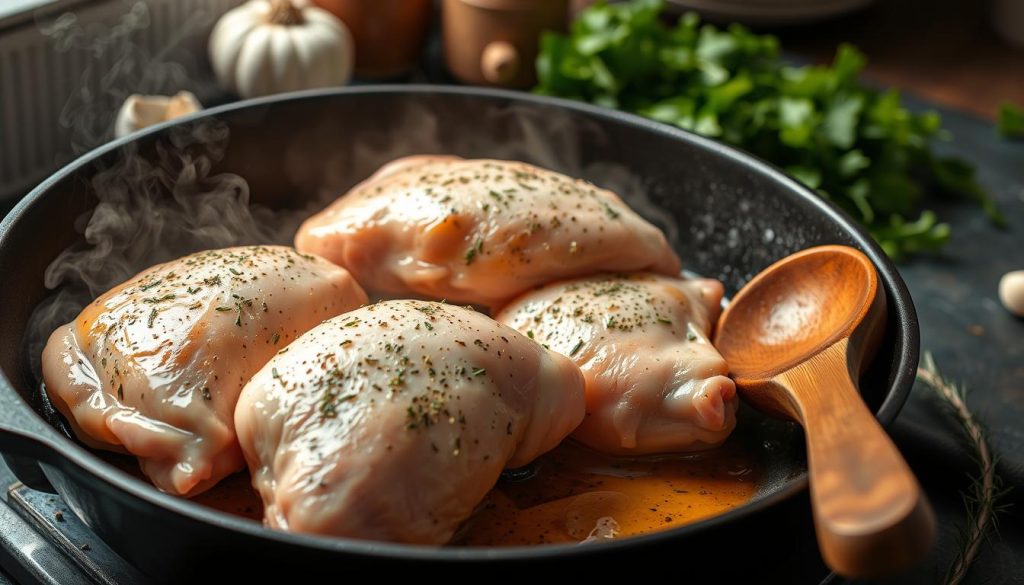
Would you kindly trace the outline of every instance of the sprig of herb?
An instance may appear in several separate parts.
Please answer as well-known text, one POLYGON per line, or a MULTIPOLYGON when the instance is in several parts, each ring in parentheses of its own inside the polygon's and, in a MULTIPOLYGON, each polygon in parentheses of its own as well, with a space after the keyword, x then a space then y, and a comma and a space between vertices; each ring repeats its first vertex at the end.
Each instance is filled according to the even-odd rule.
POLYGON ((913 113, 904 108, 897 90, 880 91, 863 85, 857 77, 865 64, 864 56, 849 44, 840 47, 831 66, 789 66, 781 59, 776 37, 754 34, 736 24, 725 29, 700 24, 697 15, 687 14, 672 28, 659 21, 663 0, 636 0, 613 4, 600 3, 580 13, 568 36, 550 32, 542 38, 538 66, 538 93, 566 97, 633 112, 735 145, 773 162, 863 222, 888 253, 895 258, 922 251, 939 249, 949 239, 949 227, 921 206, 925 195, 931 189, 976 200, 997 225, 1005 220, 976 179, 973 168, 959 159, 943 158, 932 153, 931 141, 947 137, 936 112, 913 113))
POLYGON ((925 352, 922 366, 917 370, 917 377, 933 390, 942 401, 949 406, 971 448, 973 458, 979 466, 978 476, 973 478, 968 492, 963 495, 967 514, 967 524, 961 536, 961 547, 947 573, 945 581, 946 585, 957 585, 964 579, 977 555, 981 543, 988 532, 996 527, 998 514, 1006 508, 998 503, 1008 490, 1004 489, 996 472, 996 460, 991 451, 981 426, 967 405, 965 391, 942 377, 931 354, 925 352))

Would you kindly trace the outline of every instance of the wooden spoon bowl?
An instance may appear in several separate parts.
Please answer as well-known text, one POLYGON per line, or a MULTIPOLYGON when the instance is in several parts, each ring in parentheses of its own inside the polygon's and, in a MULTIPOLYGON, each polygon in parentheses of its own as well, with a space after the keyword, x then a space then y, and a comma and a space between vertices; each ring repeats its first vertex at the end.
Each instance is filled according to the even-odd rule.
POLYGON ((856 380, 871 361, 882 337, 886 316, 886 299, 871 261, 859 251, 845 246, 822 246, 798 252, 770 266, 748 283, 733 299, 720 318, 713 341, 727 361, 743 399, 769 414, 801 423, 805 429, 812 503, 819 545, 827 565, 845 576, 862 578, 890 574, 915 562, 930 548, 934 535, 934 519, 930 506, 905 461, 861 399, 856 380))

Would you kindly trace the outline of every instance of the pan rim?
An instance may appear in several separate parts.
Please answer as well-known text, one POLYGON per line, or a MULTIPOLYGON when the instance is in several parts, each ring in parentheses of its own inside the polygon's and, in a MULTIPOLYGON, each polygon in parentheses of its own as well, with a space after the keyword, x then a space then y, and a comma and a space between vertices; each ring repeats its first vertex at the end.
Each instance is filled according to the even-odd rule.
MULTIPOLYGON (((284 103, 352 96, 411 94, 420 96, 447 95, 558 108, 613 123, 635 127, 685 143, 731 161, 757 175, 759 180, 774 182, 799 197, 844 230, 873 263, 893 305, 897 329, 895 353, 897 359, 888 390, 875 415, 883 426, 888 426, 902 408, 913 384, 919 353, 919 325, 909 291, 891 261, 869 235, 843 211, 825 201, 777 167, 752 154, 684 130, 632 114, 575 101, 508 90, 439 85, 412 84, 406 85, 370 85, 309 90, 245 100, 218 106, 163 123, 107 143, 79 157, 43 181, 13 207, 0 224, 0 248, 4 247, 20 217, 55 185, 92 162, 128 144, 160 133, 173 126, 236 111, 284 103)), ((285 545, 388 559, 431 561, 463 561, 532 560, 606 552, 689 536, 711 530, 763 511, 806 490, 807 472, 788 479, 775 491, 719 515, 672 529, 582 548, 575 543, 508 547, 439 547, 378 542, 270 530, 255 521, 231 515, 163 492, 106 462, 82 446, 59 434, 19 395, 23 407, 52 433, 34 438, 56 454, 57 461, 42 461, 48 467, 74 466, 114 488, 162 509, 202 523, 285 545)), ((16 393, 6 373, 0 370, 0 382, 16 393)))

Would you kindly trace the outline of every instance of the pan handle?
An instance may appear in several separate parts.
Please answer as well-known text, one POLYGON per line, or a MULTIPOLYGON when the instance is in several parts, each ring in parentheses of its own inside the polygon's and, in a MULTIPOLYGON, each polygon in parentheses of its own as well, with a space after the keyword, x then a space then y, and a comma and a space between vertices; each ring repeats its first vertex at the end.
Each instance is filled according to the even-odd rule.
POLYGON ((49 462, 61 457, 54 445, 60 438, 57 432, 49 425, 31 408, 23 400, 4 377, 0 376, 0 449, 7 464, 18 479, 32 489, 52 493, 56 492, 40 467, 39 461, 49 462))

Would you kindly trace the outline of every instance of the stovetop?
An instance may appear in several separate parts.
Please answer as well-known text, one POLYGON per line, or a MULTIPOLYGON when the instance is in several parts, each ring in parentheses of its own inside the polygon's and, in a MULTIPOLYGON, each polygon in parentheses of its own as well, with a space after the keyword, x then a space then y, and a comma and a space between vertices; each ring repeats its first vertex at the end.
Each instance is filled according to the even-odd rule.
POLYGON ((133 585, 150 583, 147 578, 125 561, 93 534, 91 530, 72 513, 60 496, 32 490, 19 483, 15 483, 7 489, 6 505, 0 501, 0 526, 4 527, 0 537, 0 585, 133 585), (4 569, 11 571, 10 575, 3 573, 4 569))

